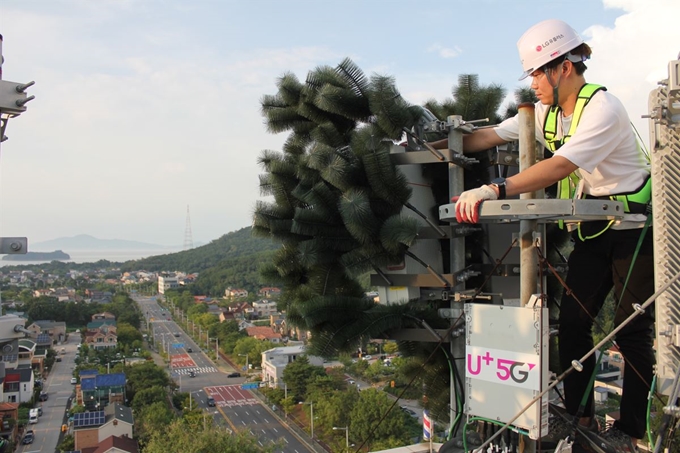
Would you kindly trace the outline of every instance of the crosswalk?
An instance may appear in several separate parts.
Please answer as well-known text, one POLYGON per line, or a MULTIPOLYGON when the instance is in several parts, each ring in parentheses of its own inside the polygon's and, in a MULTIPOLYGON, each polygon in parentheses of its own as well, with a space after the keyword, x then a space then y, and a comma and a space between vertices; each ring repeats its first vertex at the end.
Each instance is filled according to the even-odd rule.
POLYGON ((173 373, 183 375, 187 375, 192 371, 198 374, 216 373, 218 371, 215 367, 211 366, 205 366, 201 367, 177 368, 173 368, 173 373))

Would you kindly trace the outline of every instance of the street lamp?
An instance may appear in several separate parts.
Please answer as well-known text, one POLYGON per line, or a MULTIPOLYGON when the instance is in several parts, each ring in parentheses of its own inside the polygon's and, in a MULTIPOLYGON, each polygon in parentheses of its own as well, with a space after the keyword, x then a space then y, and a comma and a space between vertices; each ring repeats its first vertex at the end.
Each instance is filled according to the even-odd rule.
POLYGON ((349 443, 348 430, 348 426, 344 427, 334 427, 331 429, 336 430, 344 430, 346 435, 345 434, 346 440, 346 450, 349 451, 349 443))
POLYGON ((314 421, 313 406, 313 402, 300 402, 297 404, 302 405, 310 405, 310 418, 311 428, 310 430, 311 438, 314 439, 314 421))
POLYGON ((248 354, 238 354, 238 356, 241 356, 246 357, 246 362, 245 369, 247 375, 249 371, 249 365, 248 360, 249 358, 248 354))
POLYGON ((215 362, 216 364, 219 358, 219 338, 217 337, 212 338, 208 337, 207 349, 208 348, 210 348, 210 342, 214 339, 216 343, 215 348, 215 362))
POLYGON ((193 393, 199 393, 202 391, 200 390, 191 392, 189 392, 190 398, 190 412, 192 409, 192 397, 193 393))

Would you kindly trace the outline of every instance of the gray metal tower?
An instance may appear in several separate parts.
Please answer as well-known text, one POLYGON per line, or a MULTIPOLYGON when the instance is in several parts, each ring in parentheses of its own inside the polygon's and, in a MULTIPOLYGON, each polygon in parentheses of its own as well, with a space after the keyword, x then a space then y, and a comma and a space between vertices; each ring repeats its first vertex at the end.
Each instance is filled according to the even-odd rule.
POLYGON ((189 206, 187 204, 186 221, 183 250, 188 250, 193 248, 193 244, 190 215, 189 206))

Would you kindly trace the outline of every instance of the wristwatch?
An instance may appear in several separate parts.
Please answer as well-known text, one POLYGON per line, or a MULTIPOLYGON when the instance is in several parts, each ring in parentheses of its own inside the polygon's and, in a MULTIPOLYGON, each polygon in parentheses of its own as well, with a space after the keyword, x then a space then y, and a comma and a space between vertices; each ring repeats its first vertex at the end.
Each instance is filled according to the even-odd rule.
POLYGON ((502 200, 506 198, 506 179, 502 177, 498 178, 495 178, 489 183, 497 187, 499 192, 498 199, 502 200))

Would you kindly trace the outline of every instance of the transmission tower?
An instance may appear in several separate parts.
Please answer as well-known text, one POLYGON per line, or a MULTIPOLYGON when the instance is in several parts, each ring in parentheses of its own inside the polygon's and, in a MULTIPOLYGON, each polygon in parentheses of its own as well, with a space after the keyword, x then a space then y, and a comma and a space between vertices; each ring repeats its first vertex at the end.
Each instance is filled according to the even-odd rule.
POLYGON ((183 249, 188 250, 193 248, 193 244, 190 215, 189 206, 187 204, 186 221, 184 240, 184 244, 183 249))

